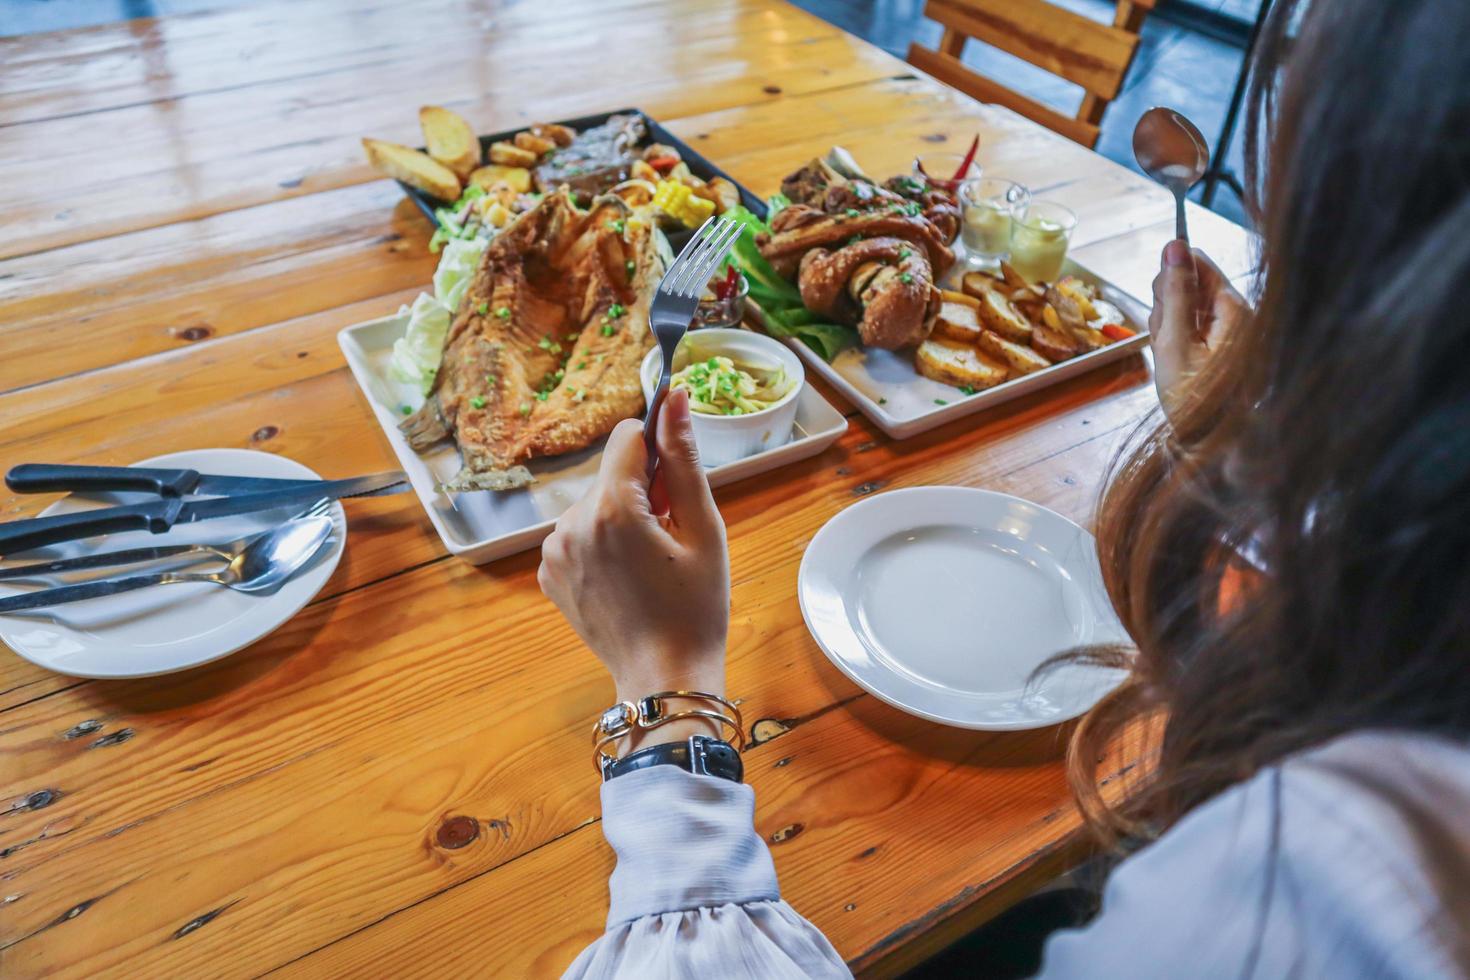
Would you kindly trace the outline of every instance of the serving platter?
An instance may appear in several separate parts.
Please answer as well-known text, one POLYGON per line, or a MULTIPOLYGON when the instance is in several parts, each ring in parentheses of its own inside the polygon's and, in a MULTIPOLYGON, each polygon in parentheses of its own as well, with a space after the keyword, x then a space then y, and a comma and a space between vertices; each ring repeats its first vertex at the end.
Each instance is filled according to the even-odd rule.
MULTIPOLYGON (((737 187, 743 206, 762 217, 767 212, 764 203, 743 185, 665 128, 649 114, 638 108, 626 108, 563 120, 538 120, 567 126, 579 132, 602 124, 614 115, 635 115, 642 118, 647 130, 647 141, 673 146, 694 175, 706 181, 719 176, 737 187)), ((398 184, 432 223, 436 221, 435 209, 451 206, 454 202, 441 200, 399 179, 398 184)), ((524 124, 513 129, 478 137, 483 160, 492 143, 511 140, 515 134, 526 129, 524 124)), ((668 234, 668 238, 677 254, 692 234, 692 229, 668 234)))
MULTIPOLYGON (((905 439, 1020 396, 1045 388, 1130 355, 1148 345, 1147 324, 1150 308, 1069 257, 1063 268, 1063 275, 1072 275, 1096 287, 1101 298, 1117 306, 1137 335, 966 396, 957 388, 921 376, 914 366, 912 351, 892 351, 859 347, 843 350, 830 363, 798 338, 786 339, 810 370, 827 380, 891 438, 905 439)), ((958 255, 955 267, 940 284, 943 288, 959 290, 959 278, 966 272, 963 249, 956 243, 958 255)))
MULTIPOLYGON (((416 407, 423 398, 413 386, 394 379, 388 368, 394 342, 405 334, 407 316, 390 316, 347 327, 337 334, 340 346, 357 383, 443 543, 454 556, 478 565, 535 547, 553 528, 557 517, 583 495, 595 479, 600 460, 601 442, 589 449, 552 458, 534 460, 527 465, 538 481, 529 487, 511 491, 440 492, 438 485, 456 474, 461 466, 458 451, 448 444, 424 455, 414 451, 398 428, 405 405, 416 407)), ((847 419, 808 384, 801 392, 793 435, 787 443, 707 471, 711 486, 722 486, 816 455, 832 444, 847 430, 847 419)))

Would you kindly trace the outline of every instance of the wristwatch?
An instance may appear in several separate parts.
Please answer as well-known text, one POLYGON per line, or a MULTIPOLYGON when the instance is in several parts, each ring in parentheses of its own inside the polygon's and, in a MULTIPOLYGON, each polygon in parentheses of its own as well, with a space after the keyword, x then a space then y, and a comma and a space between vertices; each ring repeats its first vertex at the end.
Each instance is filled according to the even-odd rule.
POLYGON ((636 751, 621 759, 609 760, 601 767, 604 781, 637 770, 669 763, 695 775, 709 775, 739 783, 743 781, 743 765, 739 752, 727 742, 703 735, 692 735, 685 741, 660 744, 636 751))

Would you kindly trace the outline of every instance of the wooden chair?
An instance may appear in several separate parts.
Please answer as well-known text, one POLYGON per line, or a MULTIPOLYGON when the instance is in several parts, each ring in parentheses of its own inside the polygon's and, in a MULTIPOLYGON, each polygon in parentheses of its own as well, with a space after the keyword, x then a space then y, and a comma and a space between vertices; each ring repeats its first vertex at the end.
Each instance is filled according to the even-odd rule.
POLYGON ((1118 0, 1113 24, 1103 24, 1044 0, 928 0, 924 15, 945 27, 937 51, 911 43, 907 61, 941 81, 981 101, 1003 105, 1091 149, 1098 139, 1100 122, 1109 101, 1116 96, 1136 52, 1143 19, 1157 0, 1118 0), (1082 87, 1086 92, 1074 117, 1015 91, 969 68, 961 60, 965 44, 971 38, 1009 53, 1082 87))

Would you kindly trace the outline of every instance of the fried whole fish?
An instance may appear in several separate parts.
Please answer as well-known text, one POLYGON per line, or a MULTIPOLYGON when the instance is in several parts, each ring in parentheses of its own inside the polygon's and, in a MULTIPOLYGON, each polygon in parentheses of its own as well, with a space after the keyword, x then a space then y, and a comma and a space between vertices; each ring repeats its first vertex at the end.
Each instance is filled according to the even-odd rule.
POLYGON ((597 197, 587 211, 579 210, 565 186, 521 215, 489 244, 446 337, 441 365, 425 405, 400 425, 412 446, 420 452, 452 436, 461 454, 464 468, 441 488, 450 491, 515 489, 535 481, 525 462, 583 449, 605 435, 622 419, 638 416, 645 408, 638 368, 653 342, 648 326, 648 305, 666 266, 648 225, 632 221, 629 206, 613 194, 597 197))

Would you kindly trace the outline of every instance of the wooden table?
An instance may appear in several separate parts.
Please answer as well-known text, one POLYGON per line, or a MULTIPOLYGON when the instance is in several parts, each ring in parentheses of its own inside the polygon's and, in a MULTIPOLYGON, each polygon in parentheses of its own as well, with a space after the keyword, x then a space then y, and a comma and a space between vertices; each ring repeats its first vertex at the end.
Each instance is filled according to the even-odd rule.
MULTIPOLYGON (((337 477, 395 466, 335 346, 341 327, 391 312, 429 282, 428 224, 362 163, 360 135, 414 142, 420 103, 452 105, 485 131, 634 104, 644 108, 760 194, 808 158, 840 142, 879 175, 903 170, 917 149, 960 148, 979 129, 983 164, 1079 211, 1075 256, 1143 298, 1173 223, 1169 196, 1121 168, 1014 116, 950 92, 884 53, 776 0, 560 0, 556 5, 464 0, 273 3, 0 42, 0 466, 35 460, 125 463, 163 452, 223 444, 281 453, 337 477)), ((448 558, 413 496, 350 503, 351 545, 330 584, 302 614, 255 647, 205 668, 154 679, 103 684, 45 673, 6 651, 0 662, 0 973, 25 976, 553 975, 601 931, 612 857, 600 835, 597 785, 587 761, 587 724, 612 696, 611 683, 536 587, 534 551, 480 569, 448 558)), ((1061 770, 1062 732, 986 735, 941 728, 894 711, 855 688, 824 659, 803 626, 794 592, 798 563, 812 533, 854 499, 899 485, 960 484, 1010 491, 1089 522, 1106 461, 1155 401, 1145 359, 1139 358, 905 442, 891 442, 854 412, 846 438, 820 457, 718 493, 730 531, 734 590, 728 685, 757 725, 746 765, 786 895, 862 973, 892 974, 1010 903, 1073 861, 1083 845, 1061 770)), ((1249 242, 1241 229, 1196 208, 1191 229, 1234 277, 1249 271, 1249 242)), ((48 501, 0 495, 0 517, 28 516, 48 501)))

